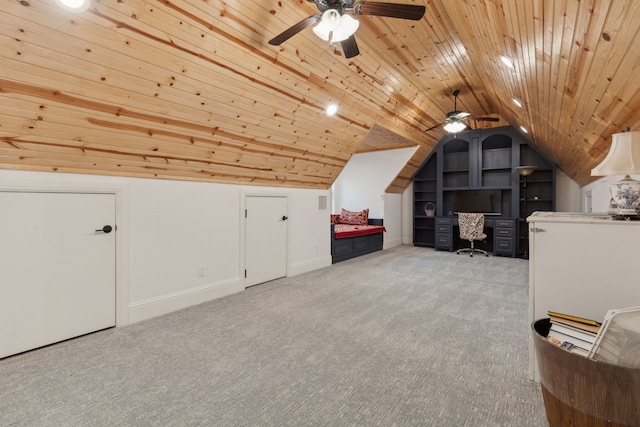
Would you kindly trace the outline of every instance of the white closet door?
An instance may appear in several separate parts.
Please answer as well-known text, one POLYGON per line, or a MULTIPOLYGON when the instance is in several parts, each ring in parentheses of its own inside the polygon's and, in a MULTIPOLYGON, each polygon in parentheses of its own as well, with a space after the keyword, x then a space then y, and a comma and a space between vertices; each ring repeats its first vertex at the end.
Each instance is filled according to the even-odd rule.
POLYGON ((247 196, 246 201, 245 238, 245 264, 246 276, 245 285, 250 286, 287 276, 287 197, 265 197, 247 196))
POLYGON ((115 194, 40 193, 0 192, 0 358, 109 327, 115 326, 115 194))

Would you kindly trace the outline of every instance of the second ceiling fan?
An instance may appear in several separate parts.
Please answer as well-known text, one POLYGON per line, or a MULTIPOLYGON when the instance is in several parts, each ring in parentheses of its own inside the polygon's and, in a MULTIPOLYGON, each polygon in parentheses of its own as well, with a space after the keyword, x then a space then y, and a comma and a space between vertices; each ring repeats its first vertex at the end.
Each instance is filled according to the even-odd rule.
POLYGON ((351 12, 356 15, 365 15, 389 17, 402 19, 419 20, 424 16, 426 6, 365 1, 354 3, 354 0, 306 0, 310 3, 314 3, 322 14, 312 15, 294 25, 269 41, 270 45, 279 45, 306 28, 318 23, 313 29, 314 33, 322 39, 331 43, 336 42, 340 43, 346 58, 351 58, 360 54, 354 35, 359 25, 358 21, 351 17, 348 13, 351 12))
MULTIPOLYGON (((470 129, 465 120, 471 118, 471 114, 471 113, 463 111, 458 111, 457 106, 458 96, 461 91, 456 89, 452 93, 454 97, 454 110, 447 113, 444 121, 437 124, 425 130, 429 131, 444 125, 444 129, 449 133, 458 133, 470 129)), ((472 120, 498 122, 500 118, 490 117, 472 117, 474 119, 472 120)))

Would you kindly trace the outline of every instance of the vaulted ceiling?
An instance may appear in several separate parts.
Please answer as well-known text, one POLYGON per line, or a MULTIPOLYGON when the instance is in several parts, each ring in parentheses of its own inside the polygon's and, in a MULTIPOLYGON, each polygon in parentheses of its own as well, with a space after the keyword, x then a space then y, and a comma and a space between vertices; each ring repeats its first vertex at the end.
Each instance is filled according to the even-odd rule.
POLYGON ((355 35, 361 55, 347 59, 338 45, 330 46, 307 28, 277 47, 266 43, 276 35, 318 11, 314 3, 303 0, 94 0, 88 11, 77 15, 58 8, 54 0, 4 0, 0 9, 0 168, 90 173, 328 189, 353 153, 411 146, 420 148, 387 190, 402 193, 414 172, 444 134, 442 127, 426 132, 453 109, 452 89, 460 90, 459 106, 476 116, 499 117, 500 122, 469 122, 474 127, 510 125, 527 129, 526 137, 581 186, 593 180, 589 171, 606 155, 613 133, 640 128, 640 2, 633 0, 388 0, 426 6, 425 16, 419 21, 356 15, 361 24, 355 35), (325 116, 327 104, 339 104, 336 116, 325 116), (516 68, 505 68, 498 55, 510 57, 516 68), (512 98, 522 101, 522 108, 515 105, 512 98))

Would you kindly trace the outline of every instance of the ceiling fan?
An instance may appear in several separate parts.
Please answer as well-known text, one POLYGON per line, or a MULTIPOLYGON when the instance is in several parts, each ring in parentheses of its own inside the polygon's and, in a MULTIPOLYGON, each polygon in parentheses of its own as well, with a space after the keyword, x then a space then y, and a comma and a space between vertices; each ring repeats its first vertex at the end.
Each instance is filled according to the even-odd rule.
MULTIPOLYGON (((469 125, 463 121, 471 117, 470 112, 458 111, 457 106, 457 102, 460 91, 456 89, 452 93, 454 97, 454 110, 447 113, 444 121, 425 130, 429 131, 444 125, 444 129, 449 133, 458 133, 470 129, 469 125)), ((474 120, 481 121, 487 121, 496 122, 500 119, 492 117, 473 117, 474 120)))
POLYGON ((354 3, 354 0, 306 0, 310 3, 314 3, 322 14, 312 15, 299 22, 272 39, 267 43, 277 46, 308 27, 318 23, 313 29, 315 34, 319 37, 331 43, 336 42, 340 43, 346 58, 351 58, 359 55, 359 50, 353 34, 359 26, 359 22, 351 17, 348 12, 358 15, 367 15, 389 17, 402 19, 419 20, 424 16, 426 6, 364 1, 354 3))

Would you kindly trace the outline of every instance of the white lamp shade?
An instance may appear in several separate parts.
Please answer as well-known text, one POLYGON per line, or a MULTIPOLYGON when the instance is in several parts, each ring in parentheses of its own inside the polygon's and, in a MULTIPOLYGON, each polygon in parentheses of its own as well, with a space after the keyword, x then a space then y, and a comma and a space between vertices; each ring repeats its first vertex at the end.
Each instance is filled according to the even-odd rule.
POLYGON ((457 133, 462 131, 466 128, 466 124, 460 121, 454 120, 455 121, 451 121, 444 126, 444 130, 450 133, 457 133))
POLYGON ((355 33, 359 26, 359 23, 360 22, 348 15, 343 15, 339 26, 334 32, 332 40, 334 42, 340 42, 345 40, 355 33))
POLYGON ((330 40, 331 35, 332 31, 334 34, 339 27, 341 23, 341 19, 340 15, 338 11, 334 9, 329 9, 324 12, 321 19, 320 23, 313 28, 314 33, 320 38, 326 41, 330 40))
POLYGON ((622 175, 640 174, 640 132, 625 132, 612 135, 612 143, 609 152, 603 161, 591 171, 591 176, 622 175))
POLYGON ((320 23, 313 28, 314 33, 320 38, 326 41, 333 42, 340 42, 345 40, 355 33, 359 26, 359 21, 348 15, 341 15, 336 9, 328 9, 323 14, 320 23))

